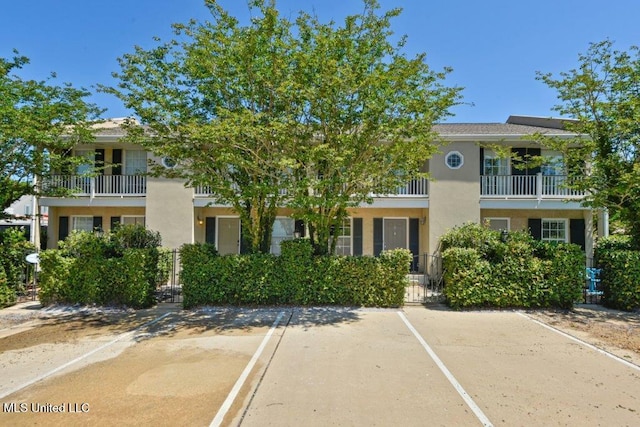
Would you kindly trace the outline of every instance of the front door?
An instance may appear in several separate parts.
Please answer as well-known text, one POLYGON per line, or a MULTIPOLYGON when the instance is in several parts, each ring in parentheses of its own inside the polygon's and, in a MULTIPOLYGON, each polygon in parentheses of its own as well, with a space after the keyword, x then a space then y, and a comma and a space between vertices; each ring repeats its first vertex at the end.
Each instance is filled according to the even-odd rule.
POLYGON ((218 218, 218 243, 217 247, 219 254, 223 255, 228 254, 238 254, 240 246, 240 222, 239 218, 218 218))
POLYGON ((406 249, 407 247, 407 219, 384 219, 384 245, 383 249, 386 250, 399 249, 397 248, 406 249))

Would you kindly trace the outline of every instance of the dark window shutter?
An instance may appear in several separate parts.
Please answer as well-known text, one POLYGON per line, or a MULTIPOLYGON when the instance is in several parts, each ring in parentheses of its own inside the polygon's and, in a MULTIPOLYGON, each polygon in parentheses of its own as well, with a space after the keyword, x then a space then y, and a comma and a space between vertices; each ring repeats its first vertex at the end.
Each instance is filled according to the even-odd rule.
MULTIPOLYGON (((539 148, 529 148, 528 147, 527 152, 529 159, 542 156, 541 155, 541 149, 539 148)), ((541 168, 538 164, 538 166, 532 168, 528 168, 527 170, 527 174, 530 175, 536 175, 541 172, 541 168)))
POLYGON ((528 221, 528 225, 530 233, 534 239, 539 240, 541 240, 542 236, 542 220, 540 219, 536 219, 530 218, 528 221))
POLYGON ((95 161, 94 159, 95 167, 96 169, 98 174, 104 174, 105 156, 105 150, 103 149, 96 149, 95 152, 95 161))
POLYGON ((352 218, 352 243, 353 245, 352 252, 354 256, 361 256, 363 253, 363 218, 352 218))
POLYGON ((480 174, 481 176, 484 175, 484 148, 482 147, 480 147, 480 174))
POLYGON ((526 175, 527 170, 522 168, 522 165, 526 159, 527 149, 525 148, 520 148, 514 147, 511 151, 514 156, 519 159, 512 159, 511 164, 511 175, 526 175))
POLYGON ((246 254, 248 251, 248 246, 245 241, 245 234, 244 227, 242 227, 242 223, 240 219, 239 218, 240 224, 240 254, 246 254))
POLYGON ((383 249, 383 218, 373 218, 373 230, 374 256, 379 256, 383 249))
POLYGON ((584 252, 585 249, 585 219, 570 219, 570 242, 579 245, 584 252))
POLYGON ((110 230, 113 231, 119 225, 121 221, 121 217, 119 216, 114 216, 110 217, 110 230))
POLYGON ((417 271, 419 256, 419 218, 409 218, 409 249, 413 256, 411 267, 411 271, 417 271))
POLYGON ((206 243, 215 245, 216 244, 215 240, 216 226, 216 218, 214 217, 206 217, 205 220, 205 241, 206 243))
POLYGON ((112 154, 112 175, 121 175, 122 173, 122 149, 113 149, 112 154))
POLYGON ((93 227, 94 231, 102 231, 102 217, 100 216, 94 216, 93 219, 93 227))
POLYGON ((294 232, 299 233, 300 237, 305 237, 305 228, 304 221, 302 220, 295 220, 295 225, 294 232))
POLYGON ((61 216, 60 218, 59 216, 58 238, 59 241, 65 240, 69 233, 69 217, 67 216, 61 216))

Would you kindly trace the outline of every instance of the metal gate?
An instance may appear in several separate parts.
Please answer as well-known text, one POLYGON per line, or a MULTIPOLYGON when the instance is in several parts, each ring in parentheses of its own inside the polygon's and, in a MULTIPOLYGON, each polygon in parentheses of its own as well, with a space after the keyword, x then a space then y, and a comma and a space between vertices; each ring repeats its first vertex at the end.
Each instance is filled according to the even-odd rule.
POLYGON ((176 249, 160 253, 159 266, 159 275, 156 290, 156 298, 159 303, 180 303, 183 301, 182 286, 180 282, 180 275, 181 267, 179 250, 176 249))
POLYGON ((417 268, 411 268, 415 271, 408 275, 408 283, 405 290, 405 304, 423 304, 429 302, 439 302, 443 300, 442 290, 443 286, 441 257, 438 255, 423 254, 414 259, 413 265, 417 264, 417 268))

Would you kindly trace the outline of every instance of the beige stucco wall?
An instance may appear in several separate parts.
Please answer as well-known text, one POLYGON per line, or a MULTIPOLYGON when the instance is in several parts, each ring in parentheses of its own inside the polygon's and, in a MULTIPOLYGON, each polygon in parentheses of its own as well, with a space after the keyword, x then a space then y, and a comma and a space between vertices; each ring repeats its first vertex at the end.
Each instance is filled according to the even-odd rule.
POLYGON ((510 218, 510 230, 514 231, 519 230, 528 230, 528 219, 532 218, 539 219, 546 218, 569 219, 585 219, 585 252, 588 257, 592 257, 595 241, 595 234, 593 218, 593 213, 590 209, 554 210, 544 210, 546 209, 534 210, 500 209, 483 209, 481 213, 481 220, 483 221, 488 218, 510 218))
POLYGON ((73 217, 74 216, 102 216, 103 220, 103 225, 102 227, 104 231, 110 231, 110 218, 116 216, 145 216, 145 208, 141 207, 49 207, 49 224, 47 228, 47 248, 57 248, 59 225, 59 218, 63 216, 73 217))
POLYGON ((443 147, 440 154, 436 154, 430 161, 430 173, 434 180, 430 182, 429 199, 429 238, 428 247, 432 253, 437 247, 440 237, 450 229, 468 222, 480 222, 480 186, 479 179, 480 161, 479 157, 480 151, 478 146, 472 142, 454 142, 443 147), (464 157, 464 162, 462 167, 458 169, 450 169, 445 163, 445 155, 452 151, 459 151, 464 157))
POLYGON ((179 248, 182 244, 194 242, 194 218, 193 197, 194 189, 185 187, 181 181, 159 178, 147 177, 146 209, 146 228, 160 232, 163 246, 171 248, 179 248))
POLYGON ((429 252, 428 240, 429 230, 428 209, 420 208, 375 208, 361 207, 363 208, 349 209, 348 212, 351 217, 356 217, 363 218, 363 255, 373 255, 374 251, 373 246, 373 218, 420 218, 419 232, 420 236, 419 243, 419 250, 420 254, 429 252))

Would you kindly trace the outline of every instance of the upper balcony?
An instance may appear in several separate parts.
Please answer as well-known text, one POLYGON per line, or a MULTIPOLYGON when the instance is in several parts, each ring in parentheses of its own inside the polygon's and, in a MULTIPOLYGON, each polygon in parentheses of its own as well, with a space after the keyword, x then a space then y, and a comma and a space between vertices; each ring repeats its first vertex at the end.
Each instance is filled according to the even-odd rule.
POLYGON ((481 198, 522 199, 580 199, 586 195, 582 192, 569 188, 572 178, 565 175, 544 175, 540 173, 534 175, 485 175, 481 176, 481 198))
MULTIPOLYGON (((411 180, 404 185, 397 188, 394 193, 385 195, 373 195, 374 198, 381 197, 428 197, 428 180, 424 178, 411 180)), ((205 186, 199 186, 195 188, 195 197, 214 197, 211 193, 210 188, 205 186)), ((281 195, 286 195, 287 193, 286 189, 282 189, 280 192, 281 195)))
POLYGON ((88 177, 75 175, 53 175, 43 183, 46 190, 63 189, 71 191, 75 196, 82 197, 141 197, 146 195, 146 176, 140 175, 100 175, 92 177, 88 177))

